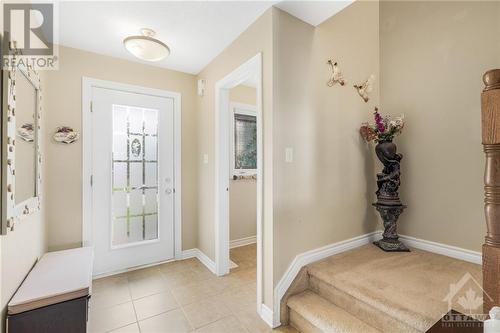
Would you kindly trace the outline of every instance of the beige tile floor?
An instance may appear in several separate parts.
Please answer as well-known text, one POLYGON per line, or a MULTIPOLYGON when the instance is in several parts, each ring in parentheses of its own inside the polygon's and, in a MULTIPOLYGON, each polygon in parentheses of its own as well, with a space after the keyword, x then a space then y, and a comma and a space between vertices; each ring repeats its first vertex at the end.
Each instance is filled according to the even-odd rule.
POLYGON ((219 333, 297 332, 291 328, 287 327, 272 330, 260 318, 256 312, 256 245, 249 245, 231 250, 230 257, 238 266, 228 276, 216 277, 198 259, 190 259, 168 263, 153 267, 100 279, 94 281, 89 313, 89 332, 112 332, 149 333, 172 332, 178 333, 189 332, 219 333))

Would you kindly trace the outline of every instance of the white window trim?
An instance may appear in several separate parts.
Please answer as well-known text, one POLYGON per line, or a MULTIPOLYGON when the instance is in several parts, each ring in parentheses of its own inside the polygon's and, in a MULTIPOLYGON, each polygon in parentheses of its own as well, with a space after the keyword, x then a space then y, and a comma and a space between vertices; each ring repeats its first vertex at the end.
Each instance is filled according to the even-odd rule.
POLYGON ((231 176, 253 176, 257 175, 257 169, 235 169, 235 162, 234 158, 235 154, 234 147, 234 124, 235 114, 247 115, 257 117, 257 109, 255 105, 246 104, 242 103, 230 102, 230 137, 230 161, 231 165, 230 168, 231 172, 231 176))

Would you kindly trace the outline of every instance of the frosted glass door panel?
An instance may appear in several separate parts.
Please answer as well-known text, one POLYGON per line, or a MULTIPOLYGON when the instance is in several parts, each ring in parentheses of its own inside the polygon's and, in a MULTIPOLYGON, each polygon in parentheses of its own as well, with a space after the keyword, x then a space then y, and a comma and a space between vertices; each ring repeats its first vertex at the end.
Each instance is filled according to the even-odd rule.
POLYGON ((113 136, 112 169, 113 173, 112 204, 112 230, 111 247, 120 247, 138 243, 158 239, 158 189, 159 185, 158 174, 158 146, 157 142, 158 114, 157 110, 119 105, 112 105, 113 136))

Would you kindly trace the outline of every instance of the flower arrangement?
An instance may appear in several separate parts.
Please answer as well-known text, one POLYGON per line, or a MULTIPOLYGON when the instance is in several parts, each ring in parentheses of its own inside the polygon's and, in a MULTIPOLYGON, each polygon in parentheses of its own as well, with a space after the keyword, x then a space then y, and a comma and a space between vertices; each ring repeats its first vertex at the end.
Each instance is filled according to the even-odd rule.
POLYGON ((402 131, 404 127, 404 117, 402 116, 391 118, 390 116, 382 117, 378 111, 378 108, 375 108, 374 115, 375 124, 363 123, 360 129, 360 133, 363 138, 368 142, 373 141, 377 142, 388 141, 392 141, 395 136, 399 135, 402 131))

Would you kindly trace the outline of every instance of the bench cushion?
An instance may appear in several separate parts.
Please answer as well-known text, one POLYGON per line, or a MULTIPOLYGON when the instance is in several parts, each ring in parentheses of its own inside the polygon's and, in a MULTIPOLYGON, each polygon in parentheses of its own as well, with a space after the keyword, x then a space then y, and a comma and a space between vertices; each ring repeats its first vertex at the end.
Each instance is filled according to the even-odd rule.
POLYGON ((15 314, 66 301, 90 295, 91 291, 93 251, 92 247, 85 247, 73 249, 46 253, 35 265, 11 300, 8 305, 8 315, 15 314))

